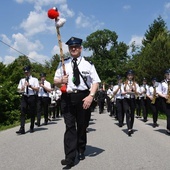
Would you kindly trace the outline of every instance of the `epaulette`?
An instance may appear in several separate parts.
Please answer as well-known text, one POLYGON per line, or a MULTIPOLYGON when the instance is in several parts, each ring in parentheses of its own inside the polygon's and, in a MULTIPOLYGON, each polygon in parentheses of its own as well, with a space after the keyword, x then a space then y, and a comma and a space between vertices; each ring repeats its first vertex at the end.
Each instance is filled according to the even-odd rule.
POLYGON ((86 58, 88 57, 84 57, 84 59, 90 63, 92 66, 93 64, 93 62, 87 59, 90 57, 86 58))
POLYGON ((167 79, 166 81, 165 79, 160 82, 162 83, 164 82, 167 83, 167 79))
MULTIPOLYGON (((65 58, 64 59, 65 62, 67 60, 71 58, 69 57, 65 58)), ((62 60, 59 61, 62 62, 62 60)))

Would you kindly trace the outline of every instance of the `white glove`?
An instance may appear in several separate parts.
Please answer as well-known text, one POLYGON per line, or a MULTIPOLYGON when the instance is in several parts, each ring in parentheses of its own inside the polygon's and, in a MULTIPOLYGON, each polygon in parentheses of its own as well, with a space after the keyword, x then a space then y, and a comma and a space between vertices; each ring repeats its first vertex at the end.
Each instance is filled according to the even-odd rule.
POLYGON ((67 19, 61 18, 57 18, 56 23, 56 27, 60 27, 59 28, 63 26, 65 24, 66 20, 67 19))

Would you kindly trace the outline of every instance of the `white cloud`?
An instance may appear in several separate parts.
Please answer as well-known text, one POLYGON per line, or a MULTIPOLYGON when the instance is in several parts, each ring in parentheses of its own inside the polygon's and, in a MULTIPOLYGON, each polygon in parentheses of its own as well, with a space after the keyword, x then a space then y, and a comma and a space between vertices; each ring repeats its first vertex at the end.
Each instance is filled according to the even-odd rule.
POLYGON ((23 28, 25 32, 25 35, 28 36, 32 36, 41 32, 44 32, 47 28, 46 22, 48 18, 47 15, 48 14, 44 11, 38 12, 39 11, 35 12, 37 11, 31 11, 27 19, 20 24, 21 28, 23 28))
POLYGON ((6 66, 7 65, 13 62, 16 58, 17 57, 11 56, 5 56, 3 60, 3 62, 6 66))
POLYGON ((60 5, 60 9, 64 14, 64 16, 73 17, 75 15, 73 11, 69 9, 67 4, 62 4, 60 5))
POLYGON ((170 11, 170 2, 169 2, 165 4, 165 9, 170 11))
POLYGON ((44 62, 49 60, 49 57, 44 55, 39 54, 35 51, 30 52, 27 56, 29 57, 29 58, 31 62, 35 62, 39 63, 44 64, 44 62))
POLYGON ((142 36, 132 35, 131 39, 129 43, 130 46, 134 41, 135 43, 135 45, 140 46, 142 45, 142 41, 144 37, 142 36))
POLYGON ((0 58, 0 62, 3 62, 3 58, 1 56, 0 58))
POLYGON ((169 18, 170 10, 170 2, 166 3, 164 6, 163 17, 164 19, 168 19, 169 18))
POLYGON ((124 4, 123 9, 128 10, 132 7, 129 5, 125 5, 124 4))
MULTIPOLYGON (((51 52, 52 56, 53 55, 57 54, 60 55, 60 50, 59 46, 55 45, 53 48, 53 50, 51 52)), ((68 46, 64 43, 62 43, 62 47, 63 53, 64 54, 68 53, 68 46)))
POLYGON ((2 37, 2 41, 7 44, 11 44, 11 40, 4 34, 1 34, 0 37, 2 37))
MULTIPOLYGON (((14 42, 12 46, 13 48, 18 50, 19 51, 23 53, 25 53, 26 56, 30 51, 38 51, 42 49, 43 49, 43 45, 41 44, 39 40, 34 40, 36 41, 32 42, 26 38, 23 34, 19 33, 17 34, 13 34, 12 37, 14 40, 14 42)), ((13 54, 14 50, 11 49, 10 50, 13 54)))
POLYGON ((78 28, 90 28, 92 30, 96 30, 101 28, 104 24, 103 22, 98 22, 100 21, 96 20, 94 16, 91 16, 91 18, 86 16, 82 13, 79 13, 79 15, 76 20, 76 24, 78 28))

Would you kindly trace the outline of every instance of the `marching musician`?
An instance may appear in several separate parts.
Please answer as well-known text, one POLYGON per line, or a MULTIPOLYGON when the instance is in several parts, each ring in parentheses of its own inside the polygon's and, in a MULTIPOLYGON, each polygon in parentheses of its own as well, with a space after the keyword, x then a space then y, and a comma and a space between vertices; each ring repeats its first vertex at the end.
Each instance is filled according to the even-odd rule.
POLYGON ((44 72, 40 73, 40 78, 39 85, 40 87, 38 92, 37 109, 37 122, 35 124, 38 126, 42 125, 41 124, 41 115, 44 114, 44 125, 47 125, 48 123, 48 108, 50 101, 49 93, 51 92, 51 84, 50 82, 46 80, 46 73, 42 73, 44 72))
POLYGON ((115 96, 116 104, 116 108, 117 118, 119 123, 119 127, 122 127, 124 123, 124 117, 123 102, 124 96, 122 95, 126 94, 124 92, 124 86, 122 80, 122 78, 119 74, 117 77, 117 86, 116 84, 113 88, 113 95, 115 96))
POLYGON ((162 102, 163 110, 167 117, 167 133, 170 134, 170 69, 167 69, 165 72, 165 79, 161 82, 162 86, 162 93, 159 93, 159 95, 161 98, 162 102))
POLYGON ((149 103, 150 99, 148 97, 150 93, 148 92, 150 92, 149 89, 149 85, 147 83, 147 79, 145 78, 143 78, 143 82, 141 86, 140 87, 141 104, 141 106, 143 117, 143 121, 146 122, 147 122, 148 113, 149 107, 149 103))
POLYGON ((111 84, 107 90, 106 94, 107 94, 106 98, 107 102, 107 112, 110 112, 110 116, 113 116, 114 114, 114 105, 113 101, 114 103, 113 89, 113 85, 111 84))
POLYGON ((126 74, 127 78, 124 84, 124 91, 125 91, 123 103, 124 109, 124 111, 126 115, 126 121, 128 130, 128 134, 130 137, 133 132, 134 117, 135 107, 135 96, 139 94, 139 87, 138 83, 134 80, 134 71, 132 70, 128 70, 126 74))
POLYGON ((148 96, 150 99, 151 104, 150 104, 153 117, 153 128, 160 126, 157 123, 158 117, 158 113, 160 101, 159 94, 160 94, 162 90, 161 83, 157 82, 157 78, 155 77, 153 78, 152 79, 152 86, 150 86, 149 91, 150 91, 150 95, 148 96))
POLYGON ((97 101, 99 108, 99 114, 103 113, 104 110, 104 106, 106 97, 106 93, 103 88, 104 87, 100 86, 98 91, 97 92, 96 97, 97 95, 97 101))
POLYGON ((30 133, 33 133, 34 131, 34 126, 36 111, 36 99, 37 93, 39 89, 39 84, 38 79, 32 76, 31 73, 31 67, 29 66, 25 66, 23 69, 25 76, 25 78, 22 78, 19 83, 18 85, 18 89, 19 91, 23 91, 21 99, 21 125, 19 130, 15 132, 18 134, 25 134, 25 117, 28 111, 28 106, 30 109, 30 114, 31 120, 30 129, 30 133))

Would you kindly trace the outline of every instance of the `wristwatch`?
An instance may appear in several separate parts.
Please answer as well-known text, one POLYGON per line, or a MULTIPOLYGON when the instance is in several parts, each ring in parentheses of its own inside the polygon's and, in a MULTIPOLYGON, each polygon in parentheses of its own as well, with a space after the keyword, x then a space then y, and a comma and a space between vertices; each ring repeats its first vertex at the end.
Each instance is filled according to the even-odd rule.
POLYGON ((89 95, 93 97, 96 96, 92 93, 89 95))

